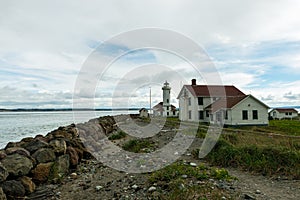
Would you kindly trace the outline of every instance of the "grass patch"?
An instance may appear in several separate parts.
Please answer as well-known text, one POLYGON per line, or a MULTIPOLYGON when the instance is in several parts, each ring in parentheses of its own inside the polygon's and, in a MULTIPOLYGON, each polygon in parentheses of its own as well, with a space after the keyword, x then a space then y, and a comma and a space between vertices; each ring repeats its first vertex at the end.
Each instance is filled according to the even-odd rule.
POLYGON ((127 134, 123 131, 118 131, 118 132, 112 135, 107 139, 112 140, 116 140, 120 139, 125 138, 127 134))
POLYGON ((244 169, 261 173, 265 175, 270 175, 279 174, 287 176, 298 179, 300 178, 300 152, 286 148, 282 147, 261 147, 253 145, 243 146, 235 146, 228 141, 222 137, 217 143, 212 151, 208 155, 206 158, 212 163, 218 165, 226 167, 239 167, 244 169))
POLYGON ((153 142, 146 140, 139 139, 135 139, 133 140, 129 140, 128 142, 124 143, 122 147, 124 150, 136 153, 147 153, 151 152, 154 148, 154 146, 155 146, 153 142))
POLYGON ((208 179, 215 179, 227 181, 235 179, 229 175, 227 170, 214 168, 209 168, 203 165, 200 165, 196 167, 190 166, 189 164, 181 162, 176 162, 164 168, 154 172, 149 176, 148 181, 152 184, 154 183, 158 185, 158 187, 162 188, 167 191, 168 194, 160 193, 159 199, 195 199, 221 199, 224 195, 228 200, 231 196, 224 191, 214 186, 212 182, 208 179), (202 184, 196 183, 200 181, 202 184))
POLYGON ((197 131, 196 137, 201 138, 205 138, 207 133, 207 129, 208 130, 205 126, 205 128, 201 127, 199 127, 197 131))
POLYGON ((300 121, 298 120, 270 120, 269 122, 269 126, 265 129, 276 131, 278 131, 284 134, 291 135, 295 135, 300 136, 300 121))

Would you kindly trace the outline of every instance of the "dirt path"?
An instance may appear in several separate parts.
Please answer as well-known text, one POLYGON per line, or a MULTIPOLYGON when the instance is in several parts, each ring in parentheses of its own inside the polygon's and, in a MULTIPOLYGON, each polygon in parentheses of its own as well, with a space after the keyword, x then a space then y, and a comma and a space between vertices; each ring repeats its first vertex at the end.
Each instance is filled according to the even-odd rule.
POLYGON ((247 194, 257 199, 268 200, 296 200, 300 199, 300 180, 284 180, 279 177, 275 179, 275 178, 268 177, 259 175, 254 175, 247 172, 241 171, 236 169, 228 168, 227 169, 230 173, 230 174, 238 178, 238 181, 233 185, 239 190, 240 190, 242 194, 247 194))

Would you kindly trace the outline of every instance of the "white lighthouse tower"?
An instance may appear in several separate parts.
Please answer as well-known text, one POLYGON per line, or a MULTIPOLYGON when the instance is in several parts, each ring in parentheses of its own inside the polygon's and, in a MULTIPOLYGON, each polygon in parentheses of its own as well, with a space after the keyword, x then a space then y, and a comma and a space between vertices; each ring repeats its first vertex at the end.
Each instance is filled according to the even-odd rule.
POLYGON ((172 112, 170 101, 170 93, 171 87, 170 87, 168 82, 166 81, 163 86, 162 88, 163 92, 163 116, 170 116, 171 111, 172 112))

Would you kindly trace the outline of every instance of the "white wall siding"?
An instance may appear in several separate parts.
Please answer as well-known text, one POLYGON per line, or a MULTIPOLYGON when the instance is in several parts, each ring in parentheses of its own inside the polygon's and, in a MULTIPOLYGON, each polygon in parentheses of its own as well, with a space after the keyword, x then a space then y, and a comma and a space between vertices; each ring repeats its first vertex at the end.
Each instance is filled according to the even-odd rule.
POLYGON ((254 99, 251 97, 249 97, 244 100, 231 109, 231 124, 228 125, 268 125, 268 108, 266 107, 262 104, 258 102, 254 99), (248 120, 243 120, 242 115, 243 110, 247 110, 248 112, 248 120), (252 114, 253 110, 257 110, 258 114, 258 119, 253 119, 253 115, 252 114))

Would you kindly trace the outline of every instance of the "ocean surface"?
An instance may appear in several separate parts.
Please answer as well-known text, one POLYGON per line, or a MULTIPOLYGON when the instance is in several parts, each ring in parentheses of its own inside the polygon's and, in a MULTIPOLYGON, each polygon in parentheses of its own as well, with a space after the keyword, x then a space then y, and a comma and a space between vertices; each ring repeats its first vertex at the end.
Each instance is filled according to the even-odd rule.
POLYGON ((0 112, 0 149, 4 148, 8 142, 20 141, 22 138, 29 137, 33 137, 39 134, 45 135, 49 132, 53 130, 58 128, 59 126, 63 126, 75 123, 85 122, 92 118, 109 115, 128 114, 137 114, 139 111, 129 111, 97 111, 93 112, 85 111, 77 111, 75 114, 73 111, 69 111, 35 112, 0 112))

